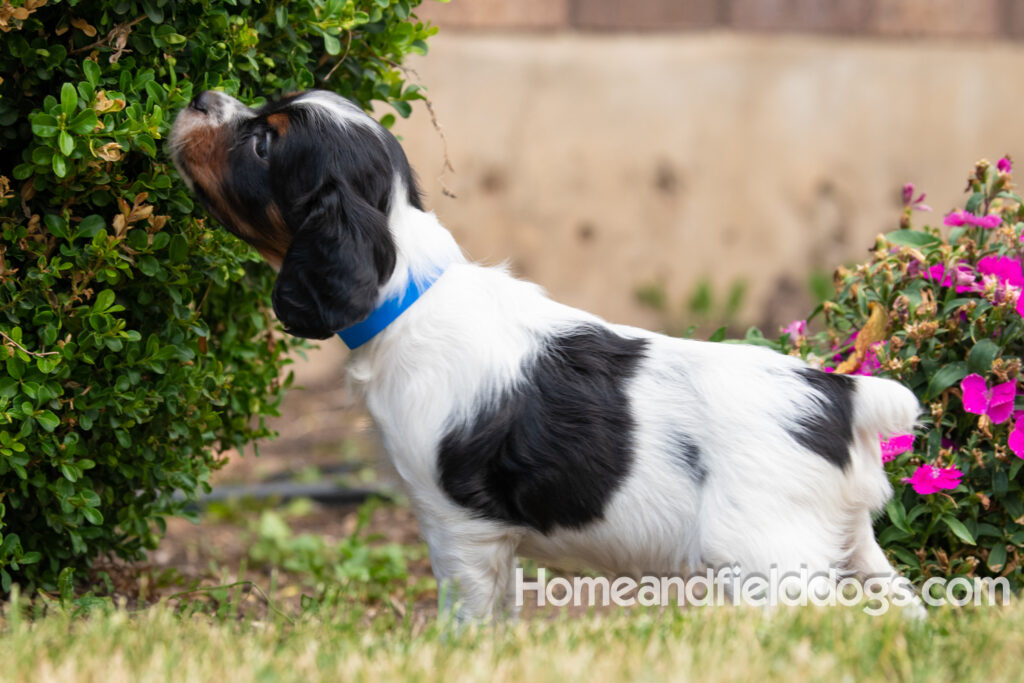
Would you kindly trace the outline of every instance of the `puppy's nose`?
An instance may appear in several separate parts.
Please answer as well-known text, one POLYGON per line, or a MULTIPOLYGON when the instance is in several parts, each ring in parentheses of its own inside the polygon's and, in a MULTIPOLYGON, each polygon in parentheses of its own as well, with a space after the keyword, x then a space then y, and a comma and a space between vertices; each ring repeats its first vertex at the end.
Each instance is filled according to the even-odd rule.
POLYGON ((194 97, 188 107, 203 114, 211 113, 210 112, 214 98, 214 96, 210 90, 204 90, 194 97))

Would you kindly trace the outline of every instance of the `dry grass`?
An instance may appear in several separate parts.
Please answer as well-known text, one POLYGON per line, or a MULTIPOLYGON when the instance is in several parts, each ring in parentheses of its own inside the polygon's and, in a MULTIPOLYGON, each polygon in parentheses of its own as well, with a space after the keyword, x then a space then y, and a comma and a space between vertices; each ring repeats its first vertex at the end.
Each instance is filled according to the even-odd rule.
POLYGON ((181 616, 165 605, 133 613, 111 607, 77 619, 57 610, 39 618, 15 617, 9 605, 0 627, 0 679, 23 681, 198 681, 437 680, 535 681, 692 680, 1020 680, 1020 655, 1024 650, 1024 608, 1017 604, 1006 608, 936 611, 925 622, 913 622, 896 612, 873 618, 856 609, 789 608, 769 615, 761 611, 727 608, 656 611, 634 610, 624 614, 531 620, 456 633, 435 623, 404 622, 397 615, 368 623, 356 607, 303 617, 293 623, 216 618, 205 614, 181 616))

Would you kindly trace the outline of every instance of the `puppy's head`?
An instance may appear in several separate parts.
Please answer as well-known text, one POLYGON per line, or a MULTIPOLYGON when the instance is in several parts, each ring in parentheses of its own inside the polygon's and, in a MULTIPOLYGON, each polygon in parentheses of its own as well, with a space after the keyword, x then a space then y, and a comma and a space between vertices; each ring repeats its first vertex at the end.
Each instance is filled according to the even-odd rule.
POLYGON ((286 97, 255 111, 223 93, 203 91, 176 118, 171 135, 171 150, 176 166, 198 199, 224 227, 255 247, 279 271, 273 294, 274 311, 291 335, 322 339, 366 318, 373 309, 380 289, 395 269, 396 247, 387 221, 395 203, 421 208, 416 181, 397 139, 353 103, 328 91, 311 91, 286 97))

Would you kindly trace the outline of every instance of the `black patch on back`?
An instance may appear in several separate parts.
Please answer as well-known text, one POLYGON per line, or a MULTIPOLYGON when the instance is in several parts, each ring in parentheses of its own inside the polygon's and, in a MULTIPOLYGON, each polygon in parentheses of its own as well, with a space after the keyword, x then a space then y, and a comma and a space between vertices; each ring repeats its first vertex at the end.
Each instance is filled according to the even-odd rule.
POLYGON ((686 434, 676 433, 671 436, 670 443, 670 455, 673 459, 697 485, 702 485, 706 480, 708 473, 707 466, 704 460, 704 454, 696 440, 686 434))
POLYGON ((816 399, 808 410, 796 420, 797 426, 787 430, 799 443, 842 470, 850 464, 850 447, 852 443, 853 396, 855 389, 855 380, 847 375, 824 372, 810 368, 801 368, 797 372, 813 391, 816 399))
POLYGON ((577 528, 602 518, 609 499, 631 469, 633 422, 625 386, 634 374, 648 342, 624 338, 604 328, 588 324, 566 334, 549 338, 537 357, 527 362, 522 383, 505 391, 494 404, 482 410, 471 423, 451 430, 441 441, 438 462, 441 487, 454 501, 486 518, 527 526, 545 532, 557 526, 577 528))

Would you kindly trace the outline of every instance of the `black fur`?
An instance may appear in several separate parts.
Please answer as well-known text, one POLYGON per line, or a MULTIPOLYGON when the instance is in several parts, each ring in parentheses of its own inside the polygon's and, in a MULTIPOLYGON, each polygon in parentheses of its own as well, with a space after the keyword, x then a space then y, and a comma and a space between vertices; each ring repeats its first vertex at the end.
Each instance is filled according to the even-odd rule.
POLYGON ((392 274, 396 258, 395 246, 388 230, 387 216, 368 204, 341 181, 335 181, 318 200, 293 238, 276 280, 272 295, 273 309, 288 333, 296 336, 323 339, 366 318, 373 311, 379 286, 392 274))
POLYGON ((269 165, 271 192, 293 234, 290 246, 279 273, 272 298, 275 312, 289 333, 300 337, 325 338, 366 318, 374 307, 379 287, 391 276, 396 260, 396 249, 387 224, 396 173, 401 178, 411 205, 422 209, 415 177, 398 143, 389 132, 351 121, 342 125, 321 116, 309 107, 290 105, 288 100, 261 109, 257 123, 273 113, 286 112, 290 123, 286 134, 276 139, 269 165))
POLYGON ((698 443, 691 437, 681 433, 673 434, 671 439, 672 447, 671 454, 676 462, 696 484, 701 485, 705 482, 708 472, 704 459, 704 455, 698 443))
POLYGON ((855 390, 854 379, 844 374, 827 373, 809 368, 801 368, 797 372, 816 395, 815 407, 797 420, 797 427, 787 430, 800 444, 824 458, 828 462, 842 469, 846 469, 850 462, 850 447, 852 443, 853 397, 855 390))
POLYGON ((646 341, 624 338, 597 326, 584 325, 570 333, 548 339, 536 358, 528 361, 522 382, 482 411, 471 424, 455 427, 442 439, 438 460, 440 483, 451 499, 485 517, 546 532, 557 526, 577 528, 601 518, 611 496, 631 469, 633 421, 625 388, 646 348, 646 341))

